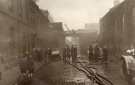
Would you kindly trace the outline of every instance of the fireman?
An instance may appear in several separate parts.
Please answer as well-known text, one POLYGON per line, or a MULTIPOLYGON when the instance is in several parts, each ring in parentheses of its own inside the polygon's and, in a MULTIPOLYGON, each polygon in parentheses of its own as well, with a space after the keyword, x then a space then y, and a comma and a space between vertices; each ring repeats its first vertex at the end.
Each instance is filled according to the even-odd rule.
POLYGON ((72 44, 71 50, 71 54, 72 62, 74 62, 75 58, 75 53, 74 46, 72 44))
POLYGON ((71 51, 69 47, 70 46, 67 46, 66 51, 66 57, 67 55, 66 60, 68 62, 70 62, 71 56, 71 51))
POLYGON ((97 62, 98 62, 100 55, 101 57, 100 53, 100 49, 98 45, 96 45, 94 49, 94 61, 97 62))
POLYGON ((33 48, 33 54, 32 54, 35 60, 36 61, 40 62, 43 58, 42 57, 42 53, 40 48, 33 48))
POLYGON ((89 62, 93 60, 93 48, 91 44, 88 49, 88 54, 89 62))
POLYGON ((102 50, 103 52, 103 61, 106 62, 108 61, 108 49, 105 47, 104 46, 102 50))
POLYGON ((20 67, 21 73, 26 73, 26 71, 29 71, 29 73, 33 73, 34 71, 34 64, 33 60, 32 55, 29 55, 31 54, 27 51, 21 59, 20 63, 20 67))
POLYGON ((27 66, 28 64, 28 69, 31 75, 31 77, 34 72, 34 62, 32 56, 33 55, 29 55, 27 58, 27 64, 28 62, 27 66))
POLYGON ((18 79, 17 84, 20 85, 30 85, 32 81, 32 77, 34 72, 34 63, 32 57, 29 53, 30 52, 26 52, 23 56, 21 56, 19 64, 20 66, 21 75, 18 79))
POLYGON ((19 59, 20 61, 19 62, 19 66, 21 74, 25 73, 27 68, 26 62, 27 60, 28 59, 24 56, 26 55, 22 55, 19 59))
POLYGON ((76 61, 77 57, 77 47, 74 47, 74 61, 76 61))
POLYGON ((63 50, 63 61, 66 62, 66 55, 67 57, 66 52, 66 46, 63 50))
POLYGON ((47 51, 47 62, 49 62, 51 58, 52 54, 52 52, 51 48, 48 48, 47 51))

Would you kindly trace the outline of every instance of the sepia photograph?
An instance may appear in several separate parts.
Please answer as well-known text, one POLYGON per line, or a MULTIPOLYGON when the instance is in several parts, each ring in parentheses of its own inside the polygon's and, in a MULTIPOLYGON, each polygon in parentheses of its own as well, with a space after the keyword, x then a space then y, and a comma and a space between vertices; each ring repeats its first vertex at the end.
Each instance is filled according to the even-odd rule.
POLYGON ((0 85, 135 85, 135 0, 0 0, 0 85))

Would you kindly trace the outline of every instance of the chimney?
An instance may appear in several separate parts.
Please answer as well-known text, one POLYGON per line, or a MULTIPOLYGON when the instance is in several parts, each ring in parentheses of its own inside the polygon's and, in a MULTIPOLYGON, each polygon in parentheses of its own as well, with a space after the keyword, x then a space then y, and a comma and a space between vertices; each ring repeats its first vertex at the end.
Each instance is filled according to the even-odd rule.
POLYGON ((113 5, 115 6, 119 4, 120 2, 120 0, 114 0, 113 5))

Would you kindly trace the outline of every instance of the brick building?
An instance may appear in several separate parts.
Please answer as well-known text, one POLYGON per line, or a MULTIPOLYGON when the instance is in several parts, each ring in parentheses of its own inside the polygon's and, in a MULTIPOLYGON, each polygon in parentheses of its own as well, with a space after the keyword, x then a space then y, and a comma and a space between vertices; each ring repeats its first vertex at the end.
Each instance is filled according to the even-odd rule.
POLYGON ((17 56, 19 56, 26 52, 27 51, 31 52, 34 47, 43 48, 47 48, 51 46, 53 47, 57 47, 62 46, 64 40, 64 36, 63 32, 62 23, 52 23, 53 21, 48 11, 39 9, 39 8, 36 3, 35 0, 0 0, 0 74, 1 79, 0 81, 0 85, 9 85, 13 84, 18 76, 19 72, 19 70, 17 64, 17 56), (50 27, 50 23, 53 27, 53 28, 50 27))
POLYGON ((37 13, 39 13, 39 19, 38 23, 39 23, 37 28, 36 31, 37 34, 36 47, 45 49, 50 48, 62 48, 64 43, 65 43, 64 41, 65 35, 64 37, 63 23, 61 22, 54 22, 53 19, 50 14, 47 10, 41 10, 37 13))
POLYGON ((89 45, 93 45, 97 40, 98 36, 98 33, 99 25, 94 23, 95 24, 87 24, 86 28, 81 30, 78 30, 77 32, 79 39, 80 46, 81 50, 80 48, 81 51, 81 54, 86 55, 87 55, 87 52, 89 45))
MULTIPOLYGON (((0 0, 0 70, 1 76, 0 74, 1 79, 0 81, 0 85, 12 85, 18 76, 19 72, 19 70, 17 64, 17 57, 15 56, 19 56, 22 55, 24 52, 29 51, 29 53, 32 49, 32 48, 36 46, 37 36, 37 31, 41 24, 38 24, 42 22, 43 22, 46 26, 49 21, 47 17, 42 14, 42 13, 36 4, 33 0, 0 0)), ((44 28, 43 26, 42 28, 44 28)))
POLYGON ((49 28, 48 36, 52 37, 51 38, 50 42, 53 44, 50 44, 50 47, 61 48, 63 48, 65 43, 65 36, 63 27, 63 23, 61 22, 52 22, 54 23, 50 23, 49 26, 50 30, 49 28))
POLYGON ((128 48, 133 45, 135 44, 135 21, 134 23, 135 17, 135 4, 134 0, 126 0, 121 3, 116 5, 112 8, 110 9, 108 13, 103 16, 100 21, 100 34, 99 38, 100 44, 105 45, 110 48, 113 49, 113 52, 117 52, 116 53, 128 48))

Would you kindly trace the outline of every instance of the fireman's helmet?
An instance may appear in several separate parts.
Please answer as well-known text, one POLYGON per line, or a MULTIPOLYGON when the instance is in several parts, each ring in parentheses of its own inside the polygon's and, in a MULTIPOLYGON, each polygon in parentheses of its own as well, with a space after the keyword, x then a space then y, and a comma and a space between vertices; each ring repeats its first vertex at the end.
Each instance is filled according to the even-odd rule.
POLYGON ((128 49, 126 52, 126 53, 131 55, 135 55, 135 49, 128 49))

